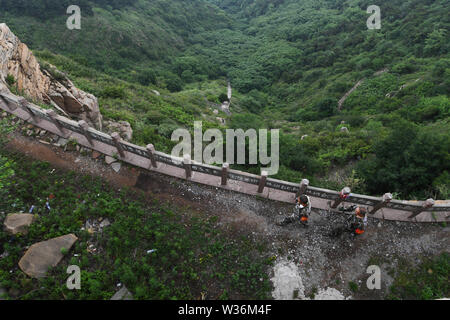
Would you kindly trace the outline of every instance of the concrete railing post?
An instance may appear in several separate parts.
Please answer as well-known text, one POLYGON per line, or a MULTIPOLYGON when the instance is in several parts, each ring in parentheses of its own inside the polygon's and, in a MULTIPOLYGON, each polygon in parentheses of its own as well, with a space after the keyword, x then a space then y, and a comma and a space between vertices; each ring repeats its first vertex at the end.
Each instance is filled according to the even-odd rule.
POLYGON ((412 219, 420 214, 426 210, 434 206, 435 204, 435 200, 433 199, 428 199, 423 203, 422 207, 419 208, 414 211, 408 218, 408 219, 412 219))
POLYGON ((19 103, 22 107, 23 108, 28 112, 33 120, 34 121, 39 122, 40 120, 40 118, 35 115, 32 111, 29 103, 25 98, 21 97, 20 96, 19 101, 18 99, 19 103))
POLYGON ((157 168, 157 163, 155 157, 155 148, 153 144, 150 144, 146 146, 147 153, 151 161, 151 165, 153 168, 157 168))
POLYGON ((229 164, 228 163, 224 163, 222 166, 221 184, 223 186, 227 185, 228 175, 229 164))
POLYGON ((308 187, 309 187, 309 183, 310 183, 308 179, 303 179, 299 187, 299 190, 296 196, 298 197, 299 196, 305 194, 308 187))
POLYGON ((7 99, 6 99, 1 95, 0 94, 0 98, 4 103, 9 110, 14 111, 17 109, 17 105, 16 105, 13 103, 10 104, 7 99))
POLYGON ((111 136, 113 140, 115 146, 121 158, 123 158, 125 157, 125 153, 123 148, 121 144, 122 139, 121 138, 119 133, 115 132, 111 134, 111 136))
POLYGON ((263 193, 264 189, 266 185, 268 174, 268 172, 266 171, 262 171, 260 180, 258 188, 258 193, 263 193))
POLYGON ((192 169, 191 158, 189 154, 185 154, 183 159, 183 163, 186 173, 186 178, 188 179, 192 177, 192 169))
POLYGON ((46 113, 51 119, 52 121, 61 133, 62 136, 65 137, 66 137, 68 133, 67 132, 64 127, 62 127, 60 123, 57 120, 57 113, 53 110, 47 110, 46 113))
POLYGON ((331 206, 331 208, 335 209, 350 196, 351 192, 351 190, 349 187, 345 187, 339 194, 339 198, 337 198, 331 206))
POLYGON ((383 195, 382 200, 381 202, 380 202, 376 205, 374 207, 369 213, 373 215, 374 214, 379 210, 383 208, 389 203, 391 202, 393 198, 392 194, 388 193, 387 193, 383 195))
POLYGON ((82 131, 84 136, 85 136, 88 141, 90 145, 94 145, 93 144, 92 138, 89 132, 89 125, 84 120, 80 120, 79 122, 78 120, 78 124, 82 131))

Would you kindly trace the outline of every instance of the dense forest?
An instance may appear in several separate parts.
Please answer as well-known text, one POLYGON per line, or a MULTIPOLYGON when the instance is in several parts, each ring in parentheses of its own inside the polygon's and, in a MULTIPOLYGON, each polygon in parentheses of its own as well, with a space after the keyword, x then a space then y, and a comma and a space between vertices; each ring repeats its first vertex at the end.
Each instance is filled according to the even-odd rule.
MULTIPOLYGON (((153 142, 159 150, 169 151, 173 145, 169 138, 173 129, 182 126, 192 129, 194 120, 205 120, 204 128, 280 128, 280 171, 276 178, 297 182, 306 177, 315 185, 332 188, 348 185, 356 192, 380 195, 389 191, 402 198, 450 198, 450 102, 449 98, 450 86, 450 2, 443 0, 381 0, 376 3, 381 9, 381 30, 368 30, 366 23, 369 16, 365 9, 373 3, 367 0, 209 0, 182 0, 78 1, 82 11, 82 30, 68 30, 65 25, 68 1, 35 1, 30 5, 24 1, 0 0, 0 22, 6 22, 14 33, 35 52, 43 64, 52 63, 71 77, 78 86, 97 95, 100 99, 102 113, 108 118, 130 121, 135 132, 134 142, 141 144, 153 142), (222 103, 228 78, 234 89, 231 107, 232 115, 220 114, 227 122, 226 127, 217 122, 210 106, 222 103), (359 82, 359 86, 343 102, 339 100, 359 82), (152 89, 162 92, 161 96, 154 96, 152 89)), ((258 165, 238 168, 259 174, 258 165)))

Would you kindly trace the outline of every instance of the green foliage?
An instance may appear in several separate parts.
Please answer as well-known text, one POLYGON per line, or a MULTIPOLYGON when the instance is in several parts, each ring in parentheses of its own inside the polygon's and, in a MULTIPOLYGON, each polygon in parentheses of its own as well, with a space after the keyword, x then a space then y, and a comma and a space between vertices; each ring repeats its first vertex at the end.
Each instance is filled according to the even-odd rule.
POLYGON ((349 289, 354 293, 356 293, 358 290, 358 286, 355 282, 351 281, 349 283, 349 289))
MULTIPOLYGON (((70 172, 54 171, 48 163, 32 162, 18 155, 12 155, 0 148, 1 164, 10 163, 15 169, 14 179, 0 189, 5 191, 0 202, 0 212, 28 211, 31 206, 36 206, 33 212, 38 218, 30 227, 26 236, 12 238, 5 231, 0 231, 0 252, 7 251, 9 255, 0 260, 0 285, 7 290, 15 287, 20 293, 21 299, 88 300, 109 300, 117 289, 117 284, 122 283, 133 293, 135 299, 198 299, 204 291, 210 298, 249 299, 269 299, 271 287, 267 272, 266 242, 256 242, 247 238, 237 238, 219 230, 216 217, 198 217, 197 213, 172 203, 160 202, 141 193, 129 190, 115 190, 99 179, 70 172), (8 272, 14 269, 23 254, 23 248, 37 242, 64 235, 74 233, 79 239, 69 252, 65 247, 60 252, 65 256, 58 266, 50 270, 48 277, 34 281, 28 280, 21 271, 8 272), (67 265, 78 265, 81 270, 82 290, 68 290, 64 285, 68 276, 66 272, 67 265), (93 221, 108 218, 112 223, 102 231, 92 235, 82 229, 87 219, 93 221), (51 193, 50 212, 44 205, 51 193), (89 250, 89 243, 95 244, 96 251, 89 250), (152 253, 147 251, 151 249, 157 249, 152 253)), ((1 169, 0 177, 5 177, 5 170, 1 169)))
POLYGON ((16 81, 13 75, 8 74, 5 80, 6 82, 9 86, 13 86, 16 82, 16 81))
POLYGON ((126 93, 124 87, 122 86, 107 86, 109 87, 105 87, 101 93, 101 97, 107 98, 118 99, 123 99, 126 97, 126 93))
POLYGON ((449 277, 450 269, 450 257, 448 253, 442 253, 442 254, 432 259, 426 258, 424 262, 417 267, 413 267, 404 261, 401 262, 396 274, 394 282, 390 289, 389 299, 416 300, 434 300, 448 297, 450 293, 449 277))
MULTIPOLYGON (((158 150, 169 152, 174 143, 170 141, 171 132, 176 126, 190 128, 194 120, 203 120, 205 126, 223 128, 211 113, 211 104, 226 100, 224 91, 228 78, 233 86, 232 115, 227 119, 227 126, 233 128, 281 128, 281 132, 292 137, 283 141, 280 176, 298 182, 298 176, 305 175, 323 186, 333 186, 340 183, 330 178, 336 170, 346 172, 340 181, 362 181, 358 187, 374 195, 388 191, 400 193, 403 197, 444 196, 447 192, 445 178, 437 179, 448 169, 442 164, 446 154, 437 142, 425 148, 438 158, 422 162, 419 156, 410 155, 419 148, 414 142, 408 151, 398 150, 409 163, 408 170, 400 166, 401 160, 393 152, 380 155, 387 164, 386 171, 393 172, 399 167, 404 179, 392 173, 388 180, 383 173, 383 162, 378 160, 378 143, 384 141, 400 118, 419 126, 419 131, 448 132, 450 77, 447 5, 445 1, 406 0, 382 0, 378 5, 383 8, 383 29, 367 33, 367 1, 357 0, 344 4, 337 1, 296 0, 274 1, 197 0, 149 1, 79 1, 83 14, 82 29, 70 33, 69 41, 63 13, 68 1, 34 1, 32 6, 24 6, 22 2, 3 0, 0 17, 39 57, 42 66, 58 79, 66 74, 78 87, 99 97, 101 111, 106 119, 130 121, 134 131, 133 142, 142 145, 153 143, 158 150), (359 80, 363 83, 346 98, 341 110, 336 109, 338 102, 359 80), (362 161, 355 176, 351 176, 354 163, 362 161), (350 127, 350 134, 339 133, 340 126, 350 127), (47 67, 46 62, 57 66, 64 74, 47 67), (153 88, 162 93, 159 97, 152 94, 153 88), (304 135, 310 136, 304 142, 299 139, 304 135), (417 183, 410 181, 420 176, 417 183)), ((242 170, 258 171, 259 167, 243 165, 242 170)))
POLYGON ((12 183, 11 182, 10 180, 14 173, 13 166, 14 168, 14 163, 10 160, 4 157, 0 157, 0 194, 2 194, 2 190, 12 183))
POLYGON ((180 78, 176 75, 171 73, 169 73, 165 75, 165 80, 167 89, 172 92, 178 92, 182 90, 182 82, 180 78))
POLYGON ((397 192, 404 196, 413 194, 424 197, 427 192, 431 192, 425 188, 431 186, 434 180, 444 172, 449 170, 449 161, 450 139, 449 132, 442 132, 438 130, 428 130, 412 124, 408 122, 398 120, 395 125, 389 136, 375 143, 374 147, 375 157, 371 157, 359 163, 358 172, 366 180, 368 190, 373 193, 381 194, 387 192, 397 192))
POLYGON ((138 73, 136 77, 137 82, 144 86, 148 86, 148 85, 152 84, 156 85, 157 83, 156 73, 151 69, 146 69, 148 70, 143 70, 138 73))
POLYGON ((223 93, 221 93, 218 98, 220 102, 223 102, 228 101, 228 97, 227 94, 223 93))

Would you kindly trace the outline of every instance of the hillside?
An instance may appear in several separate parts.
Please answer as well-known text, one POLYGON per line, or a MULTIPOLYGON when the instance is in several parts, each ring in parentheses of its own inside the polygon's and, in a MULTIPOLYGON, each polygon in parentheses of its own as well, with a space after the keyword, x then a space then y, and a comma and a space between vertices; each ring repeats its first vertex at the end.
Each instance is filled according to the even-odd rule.
MULTIPOLYGON (((0 16, 20 38, 32 48, 43 63, 50 62, 69 75, 77 86, 99 97, 100 109, 106 118, 130 121, 135 133, 134 142, 141 144, 152 142, 161 150, 169 151, 174 144, 170 141, 171 132, 180 125, 191 129, 195 120, 206 120, 205 128, 281 128, 281 168, 277 178, 298 182, 302 178, 309 178, 315 185, 337 189, 346 184, 357 192, 379 195, 389 191, 402 198, 449 198, 449 192, 449 78, 449 5, 447 1, 410 0, 406 1, 381 1, 382 30, 366 30, 368 1, 147 1, 139 0, 107 5, 102 1, 84 1, 81 6, 84 11, 82 29, 76 32, 65 29, 65 1, 47 10, 51 2, 35 2, 37 7, 22 14, 15 2, 2 1, 5 9, 0 16), (213 113, 226 89, 227 77, 233 86, 232 115, 213 113), (338 101, 359 81, 360 85, 339 107, 338 101), (350 133, 340 132, 342 127, 348 128, 350 133), (162 92, 161 96, 155 95, 152 90, 162 92), (225 127, 217 116, 226 120, 225 127)), ((245 170, 259 174, 259 166, 244 166, 245 170)))

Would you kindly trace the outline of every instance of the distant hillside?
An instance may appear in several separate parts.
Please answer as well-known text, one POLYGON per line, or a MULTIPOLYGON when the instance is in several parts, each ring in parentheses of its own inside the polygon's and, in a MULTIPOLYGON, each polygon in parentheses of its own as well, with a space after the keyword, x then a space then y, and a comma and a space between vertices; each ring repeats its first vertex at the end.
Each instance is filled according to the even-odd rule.
MULTIPOLYGON (((81 1, 83 16, 81 30, 70 31, 65 27, 67 1, 33 1, 33 6, 22 2, 0 0, 3 9, 0 17, 24 43, 37 52, 42 62, 50 62, 69 74, 77 86, 98 96, 102 113, 108 118, 128 120, 132 124, 136 143, 155 142, 160 150, 171 150, 170 133, 179 126, 192 128, 194 120, 205 120, 205 128, 281 128, 281 168, 277 178, 298 182, 307 176, 315 185, 332 188, 350 185, 354 191, 378 195, 391 191, 404 198, 450 198, 449 140, 450 90, 450 3, 445 0, 383 0, 376 2, 381 10, 381 30, 368 30, 366 23, 369 16, 365 9, 373 3, 367 0, 227 0, 81 1), (233 88, 232 115, 212 113, 226 92, 226 79, 230 79, 233 88), (152 90, 162 92, 156 97, 152 90)), ((238 168, 259 173, 259 165, 238 168)))

